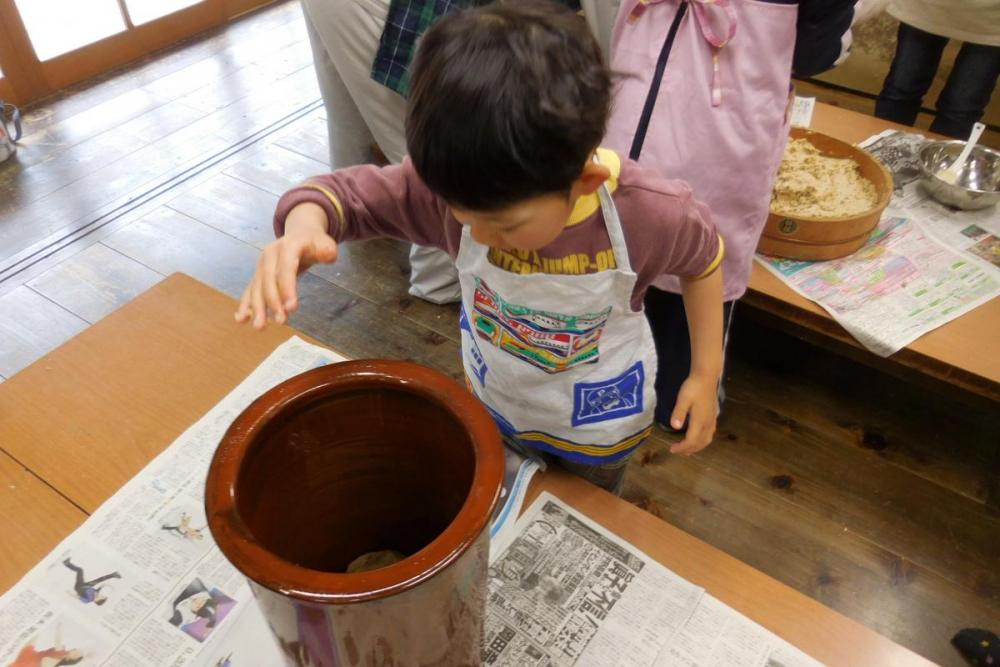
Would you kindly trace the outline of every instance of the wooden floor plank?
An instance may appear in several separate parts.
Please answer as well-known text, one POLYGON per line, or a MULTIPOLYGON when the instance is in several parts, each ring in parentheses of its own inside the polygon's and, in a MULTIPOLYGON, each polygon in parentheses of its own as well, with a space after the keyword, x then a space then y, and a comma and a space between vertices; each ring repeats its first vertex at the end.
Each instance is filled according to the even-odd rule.
POLYGON ((27 166, 55 158, 74 146, 114 129, 118 126, 170 102, 170 98, 139 88, 131 88, 106 101, 79 112, 67 119, 40 130, 27 123, 27 132, 23 139, 24 149, 18 157, 18 162, 27 166))
POLYGON ((395 317, 405 317, 433 330, 442 336, 455 340, 459 339, 458 317, 459 309, 457 304, 437 305, 409 295, 409 244, 387 239, 345 243, 340 246, 337 262, 331 265, 316 265, 309 270, 333 283, 379 304, 395 317))
POLYGON ((0 374, 10 377, 87 327, 86 321, 74 315, 27 287, 22 286, 0 297, 0 374))
POLYGON ((702 456, 682 457, 665 454, 666 443, 658 434, 630 468, 625 497, 682 529, 942 665, 963 665, 948 642, 953 633, 965 626, 994 627, 1000 620, 1000 609, 901 556, 885 550, 835 522, 812 513, 781 497, 713 466, 702 456))
MULTIPOLYGON (((81 143, 57 158, 48 159, 32 165, 15 160, 0 166, 0 224, 6 224, 2 219, 27 204, 38 200, 128 155, 144 144, 137 145, 135 137, 120 133, 104 133, 81 143)), ((18 149, 18 154, 30 154, 31 146, 18 149)))
POLYGON ((157 142, 176 132, 181 131, 209 115, 174 100, 165 105, 151 110, 115 128, 112 133, 124 135, 133 138, 136 146, 141 147, 157 142))
POLYGON ((228 122, 219 129, 221 135, 234 142, 239 141, 272 125, 275 121, 292 113, 310 104, 319 103, 320 97, 315 75, 311 68, 304 68, 276 82, 265 90, 256 92, 223 109, 228 122))
POLYGON ((775 406, 785 417, 825 434, 831 442, 843 443, 850 449, 859 449, 978 502, 986 500, 990 471, 989 462, 1000 448, 1000 411, 970 407, 961 395, 951 388, 910 385, 860 363, 844 359, 771 327, 761 326, 746 310, 737 310, 732 331, 731 357, 753 363, 743 365, 750 373, 735 374, 731 382, 731 390, 758 397, 761 404, 775 406))
POLYGON ((272 218, 278 196, 221 172, 203 183, 170 200, 168 207, 254 246, 260 248, 274 240, 272 218))
MULTIPOLYGON (((191 163, 217 152, 272 124, 298 107, 319 99, 315 76, 309 67, 277 81, 261 80, 255 89, 236 91, 232 110, 224 109, 200 118, 167 136, 87 174, 77 180, 64 183, 56 175, 41 177, 42 183, 32 188, 22 187, 16 182, 10 186, 21 191, 18 209, 5 215, 0 210, 0 246, 7 257, 18 253, 65 228, 71 228, 84 218, 86 213, 150 184, 152 173, 161 179, 189 167, 191 163), (41 189, 62 183, 62 187, 45 196, 39 197, 41 189), (25 199, 31 200, 29 205, 22 205, 25 199)), ((141 98, 162 99, 159 92, 137 91, 130 94, 141 98)), ((283 76, 282 68, 263 70, 276 77, 283 76)), ((141 124, 129 132, 142 132, 141 124)), ((0 191, 4 187, 0 176, 0 191)), ((203 79, 197 85, 204 85, 203 79)))
POLYGON ((81 224, 88 219, 86 213, 98 210, 102 205, 140 190, 181 171, 253 133, 269 126, 299 106, 317 98, 315 77, 311 71, 305 71, 306 78, 296 74, 273 86, 252 94, 233 107, 202 118, 191 125, 129 155, 127 159, 118 161, 0 219, 0 245, 7 256, 12 256, 58 232, 81 224))
POLYGON ((214 133, 221 119, 206 118, 170 135, 162 140, 131 153, 127 159, 117 161, 102 169, 97 170, 43 198, 27 205, 0 220, 0 245, 9 256, 27 248, 62 230, 75 227, 90 220, 92 214, 103 206, 118 199, 142 192, 209 154, 224 149, 230 142, 214 133))
POLYGON ((895 554, 906 554, 908 559, 1000 607, 1000 574, 995 566, 1000 560, 1000 517, 989 517, 982 505, 906 472, 866 451, 845 448, 782 416, 780 411, 734 396, 727 398, 724 439, 703 453, 706 464, 789 500, 895 554), (748 448, 754 451, 752 458, 745 455, 748 448))
POLYGON ((105 245, 163 275, 179 272, 186 273, 236 298, 240 296, 253 274, 258 253, 252 246, 168 208, 161 207, 138 221, 113 234, 104 241, 105 245))
POLYGON ((311 50, 298 34, 287 38, 290 42, 282 48, 274 51, 269 58, 246 65, 223 75, 209 77, 199 76, 194 80, 202 85, 177 98, 177 102, 207 113, 215 112, 237 102, 248 95, 254 89, 272 84, 304 68, 311 68, 312 62, 311 50))
POLYGON ((260 148, 242 161, 226 170, 227 174, 279 196, 288 190, 304 181, 308 177, 328 172, 329 169, 325 162, 319 162, 303 155, 284 148, 276 144, 270 144, 260 148))
MULTIPOLYGON (((329 145, 326 115, 318 113, 295 131, 279 139, 275 143, 283 148, 293 151, 325 165, 329 165, 329 145)), ((325 167, 328 172, 329 167, 325 167)))
POLYGON ((461 362, 460 347, 458 343, 356 295, 311 274, 304 274, 300 280, 301 307, 291 320, 292 326, 334 347, 349 357, 407 359, 435 368, 458 380, 464 378, 461 362))
POLYGON ((29 282, 28 286, 43 296, 90 323, 94 323, 163 279, 162 275, 102 244, 94 245, 29 282))
POLYGON ((293 30, 299 30, 302 19, 301 9, 295 0, 280 0, 272 6, 261 9, 230 25, 211 31, 149 55, 130 65, 123 71, 108 72, 95 78, 66 88, 40 103, 23 109, 25 126, 32 131, 40 131, 136 88, 167 79, 171 74, 199 62, 230 63, 234 68, 266 54, 269 44, 273 43, 269 36, 277 36, 291 24, 293 30), (249 40, 256 52, 249 53, 249 40))

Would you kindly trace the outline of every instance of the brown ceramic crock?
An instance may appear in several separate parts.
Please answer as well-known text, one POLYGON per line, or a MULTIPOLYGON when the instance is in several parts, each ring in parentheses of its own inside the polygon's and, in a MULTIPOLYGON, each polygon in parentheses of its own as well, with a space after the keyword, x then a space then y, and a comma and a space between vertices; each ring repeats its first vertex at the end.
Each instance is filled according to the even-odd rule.
POLYGON ((392 361, 351 361, 311 370, 276 386, 251 404, 232 424, 215 453, 206 482, 206 511, 212 535, 226 557, 250 580, 255 596, 291 665, 479 665, 488 557, 488 524, 502 481, 505 455, 493 419, 475 397, 443 374, 411 363, 392 361), (401 562, 368 572, 345 574, 347 564, 360 555, 390 548, 406 556, 401 562))

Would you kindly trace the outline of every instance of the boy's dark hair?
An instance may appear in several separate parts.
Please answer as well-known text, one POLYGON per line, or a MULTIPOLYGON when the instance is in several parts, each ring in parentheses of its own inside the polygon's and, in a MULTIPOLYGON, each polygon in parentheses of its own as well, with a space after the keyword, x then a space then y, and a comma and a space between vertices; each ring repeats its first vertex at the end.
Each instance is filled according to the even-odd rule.
POLYGON ((592 152, 604 136, 610 107, 611 80, 599 47, 583 19, 566 8, 544 0, 503 0, 486 6, 459 12, 440 19, 424 34, 414 60, 406 122, 407 147, 416 170, 429 188, 449 203, 472 210, 497 210, 538 195, 568 192, 592 152))

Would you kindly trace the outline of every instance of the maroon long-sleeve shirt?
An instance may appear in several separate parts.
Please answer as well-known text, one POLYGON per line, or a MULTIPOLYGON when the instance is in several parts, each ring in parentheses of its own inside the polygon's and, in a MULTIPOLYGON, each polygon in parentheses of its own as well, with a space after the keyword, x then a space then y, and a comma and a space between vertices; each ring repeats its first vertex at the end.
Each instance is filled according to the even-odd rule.
MULTIPOLYGON (((463 229, 445 202, 428 189, 406 158, 402 164, 380 168, 368 165, 354 167, 315 177, 286 193, 279 201, 274 219, 275 235, 282 236, 287 214, 298 204, 310 201, 324 208, 330 222, 330 234, 337 242, 386 237, 442 249, 457 257, 463 229)), ((611 169, 612 177, 608 183, 621 223, 632 269, 638 276, 631 307, 639 311, 648 285, 663 274, 694 278, 712 273, 722 260, 723 248, 706 206, 694 200, 689 187, 683 181, 667 180, 654 171, 629 160, 622 160, 612 151, 599 150, 600 161, 611 169)), ((529 251, 490 249, 489 262, 505 270, 522 273, 582 274, 617 268, 597 194, 580 198, 566 228, 553 242, 541 249, 529 251)))

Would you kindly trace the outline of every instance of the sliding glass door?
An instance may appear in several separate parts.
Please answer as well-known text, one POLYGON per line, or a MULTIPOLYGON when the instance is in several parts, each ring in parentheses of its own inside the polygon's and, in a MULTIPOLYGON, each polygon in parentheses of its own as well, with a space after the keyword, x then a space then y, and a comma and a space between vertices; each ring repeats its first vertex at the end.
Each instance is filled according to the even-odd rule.
POLYGON ((236 16, 273 0, 0 0, 0 97, 22 104, 41 98, 67 86, 117 67, 190 36, 224 23, 236 16))

